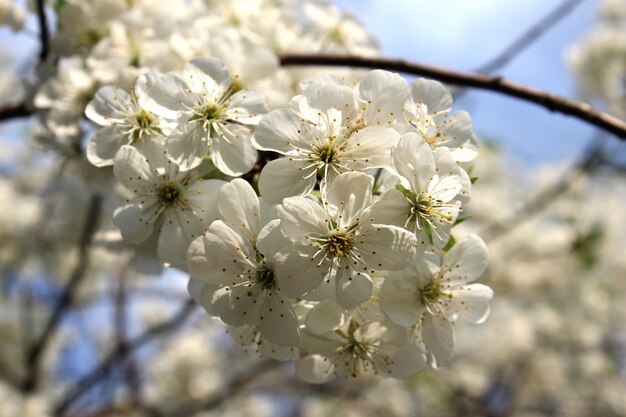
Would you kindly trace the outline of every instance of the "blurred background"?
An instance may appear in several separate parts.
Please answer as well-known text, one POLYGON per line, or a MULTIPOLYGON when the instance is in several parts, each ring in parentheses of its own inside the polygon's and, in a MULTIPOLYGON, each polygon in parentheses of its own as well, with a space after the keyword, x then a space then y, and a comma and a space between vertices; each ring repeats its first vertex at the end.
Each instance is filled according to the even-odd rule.
MULTIPOLYGON (((239 347, 220 324, 189 301, 186 273, 161 267, 151 254, 121 246, 109 221, 116 202, 108 193, 111 174, 89 166, 81 153, 89 128, 84 120, 58 124, 49 117, 55 106, 36 104, 46 81, 58 79, 57 60, 42 57, 39 5, 43 5, 51 34, 50 55, 83 57, 89 69, 95 54, 67 45, 97 32, 80 31, 82 22, 87 29, 111 30, 113 0, 36 1, 0 0, 0 274, 0 416, 297 416, 626 416, 626 154, 623 141, 581 122, 502 95, 455 87, 455 109, 469 111, 482 149, 471 173, 478 178, 468 213, 472 218, 457 227, 456 238, 478 232, 488 244, 491 262, 483 281, 496 291, 489 320, 480 326, 458 325, 453 365, 440 369, 428 369, 409 381, 382 379, 337 380, 315 387, 295 379, 292 365, 257 357, 254 346, 239 347), (87 13, 69 16, 70 5, 87 13)), ((626 0, 585 0, 504 2, 496 0, 403 0, 338 0, 326 5, 327 18, 353 16, 380 45, 374 53, 464 71, 484 72, 570 98, 584 100, 620 118, 626 118, 626 0)), ((123 1, 121 8, 142 7, 178 20, 185 12, 154 1, 123 1)), ((70 100, 76 79, 46 96, 59 103, 70 100)), ((239 12, 246 9, 235 2, 208 1, 202 7, 239 12)), ((203 1, 182 2, 192 15, 203 1)), ((294 83, 307 75, 294 70, 286 73, 294 83)), ((92 49, 108 35, 99 32, 92 49)), ((130 27, 137 22, 131 16, 124 21, 130 27)), ((280 51, 300 51, 301 44, 280 51)), ((253 18, 261 22, 269 15, 259 14, 253 18)), ((347 47, 334 53, 356 53, 347 47)))

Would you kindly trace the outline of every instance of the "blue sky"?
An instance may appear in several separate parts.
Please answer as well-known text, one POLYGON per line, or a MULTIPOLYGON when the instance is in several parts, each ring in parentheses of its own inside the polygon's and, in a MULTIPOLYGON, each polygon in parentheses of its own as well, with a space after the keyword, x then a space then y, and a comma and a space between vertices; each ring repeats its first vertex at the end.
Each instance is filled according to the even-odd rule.
MULTIPOLYGON (((460 70, 471 70, 488 61, 559 4, 562 0, 535 0, 513 1, 491 0, 333 0, 342 8, 351 10, 381 42, 385 56, 398 57, 460 70)), ((506 151, 530 166, 574 155, 585 147, 594 129, 571 118, 550 113, 542 108, 492 93, 474 91, 463 97, 455 108, 468 110, 472 115, 476 133, 498 140, 506 151)), ((499 72, 508 79, 576 99, 575 81, 567 66, 565 57, 569 48, 593 28, 600 1, 586 0, 563 20, 499 72)))

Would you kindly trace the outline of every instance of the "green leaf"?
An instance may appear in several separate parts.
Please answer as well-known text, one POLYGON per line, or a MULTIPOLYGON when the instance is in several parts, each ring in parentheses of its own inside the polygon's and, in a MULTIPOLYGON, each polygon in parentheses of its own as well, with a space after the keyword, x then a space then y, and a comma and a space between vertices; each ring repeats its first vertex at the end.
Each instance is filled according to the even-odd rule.
POLYGON ((467 220, 471 219, 473 217, 471 216, 464 216, 466 217, 461 217, 457 218, 453 225, 454 226, 455 226, 462 223, 467 220))
POLYGON ((474 177, 470 177, 470 180, 472 184, 473 184, 480 178, 476 176, 472 176, 474 177))
POLYGON ((450 235, 450 238, 448 242, 442 250, 445 252, 448 252, 457 242, 453 235, 450 235))

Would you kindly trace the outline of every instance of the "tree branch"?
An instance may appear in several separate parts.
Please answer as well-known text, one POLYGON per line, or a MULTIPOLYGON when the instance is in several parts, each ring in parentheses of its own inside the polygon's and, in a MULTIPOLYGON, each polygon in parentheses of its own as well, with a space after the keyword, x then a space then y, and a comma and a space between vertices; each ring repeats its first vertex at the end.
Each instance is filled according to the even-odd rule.
POLYGON ((44 0, 36 0, 36 10, 38 18, 39 25, 40 49, 39 58, 41 62, 45 61, 48 57, 49 53, 49 31, 47 19, 45 11, 44 0))
POLYGON ((618 118, 597 110, 587 103, 569 99, 544 91, 505 80, 501 77, 456 71, 438 67, 425 65, 404 60, 353 56, 326 55, 286 54, 279 57, 282 66, 341 66, 387 70, 436 79, 444 83, 495 92, 539 105, 549 110, 573 117, 614 134, 622 140, 626 140, 626 122, 618 118))
POLYGON ((10 119, 26 117, 31 116, 33 112, 25 103, 21 103, 13 106, 5 106, 0 109, 0 121, 10 120, 10 119))
POLYGON ((55 408, 53 416, 62 416, 72 404, 96 384, 109 374, 112 369, 120 362, 126 359, 128 355, 160 336, 164 335, 183 324, 195 309, 195 303, 190 298, 173 317, 166 322, 153 327, 147 330, 141 335, 130 341, 123 350, 116 349, 112 352, 92 371, 77 382, 74 387, 59 403, 55 408))
POLYGON ((36 387, 41 357, 53 335, 55 334, 62 318, 66 311, 73 303, 76 290, 83 279, 89 262, 89 250, 100 216, 102 200, 102 196, 96 194, 92 197, 83 229, 79 246, 79 253, 78 262, 73 271, 69 281, 65 287, 61 296, 58 300, 53 312, 40 338, 27 353, 27 374, 23 386, 24 392, 32 392, 36 387))

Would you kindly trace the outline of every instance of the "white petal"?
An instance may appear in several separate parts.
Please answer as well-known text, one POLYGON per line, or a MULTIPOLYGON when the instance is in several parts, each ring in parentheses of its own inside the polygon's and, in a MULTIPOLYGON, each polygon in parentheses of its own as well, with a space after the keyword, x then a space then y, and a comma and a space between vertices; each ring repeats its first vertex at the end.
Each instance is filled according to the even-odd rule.
POLYGON ((174 209, 170 209, 165 212, 165 221, 160 234, 157 249, 157 254, 162 260, 179 269, 185 270, 187 266, 187 251, 192 241, 196 238, 204 233, 205 227, 191 211, 185 211, 174 209))
POLYGON ((252 136, 252 131, 248 128, 243 126, 230 123, 217 129, 215 134, 211 136, 211 157, 216 167, 222 172, 230 176, 238 176, 251 170, 254 166, 258 157, 257 150, 252 144, 251 140, 252 136))
POLYGON ((365 116, 366 120, 370 125, 376 123, 386 123, 394 120, 400 113, 405 104, 409 94, 409 90, 405 79, 398 74, 380 70, 373 70, 363 80, 360 85, 359 90, 361 98, 368 103, 363 105, 366 107, 365 116))
POLYGON ((155 75, 153 84, 149 87, 147 96, 145 97, 144 102, 145 108, 153 113, 168 119, 177 119, 182 111, 191 108, 195 105, 191 97, 186 90, 188 88, 184 81, 171 73, 166 75, 155 75))
POLYGON ((215 267, 209 263, 206 257, 204 240, 204 236, 200 236, 193 240, 187 252, 187 269, 193 281, 204 282, 210 281, 208 277, 214 273, 215 267))
POLYGON ((86 153, 87 159, 94 165, 98 167, 113 165, 115 156, 120 147, 125 144, 124 138, 117 134, 115 126, 106 126, 96 131, 87 144, 86 153))
POLYGON ((432 354, 435 360, 434 366, 438 367, 445 366, 449 364, 454 355, 454 345, 455 341, 452 323, 445 318, 428 315, 424 322, 422 329, 422 337, 428 352, 432 354))
POLYGON ((111 86, 104 86, 97 91, 93 100, 90 101, 85 109, 85 116, 100 126, 105 126, 110 125, 119 119, 123 119, 126 114, 132 112, 133 108, 131 97, 129 93, 119 88, 111 86))
POLYGON ((237 228, 249 239, 255 239, 260 229, 260 210, 259 201, 253 188, 245 181, 241 179, 235 179, 221 187, 219 194, 218 202, 219 210, 224 220, 237 228))
POLYGON ((335 300, 324 300, 311 309, 306 318, 305 324, 308 331, 309 331, 315 335, 320 336, 332 331, 343 324, 343 309, 339 306, 335 300))
POLYGON ((268 111, 264 96, 260 92, 251 90, 243 90, 234 94, 227 102, 228 106, 226 114, 228 118, 247 125, 257 125, 261 119, 261 117, 268 111))
POLYGON ((287 297, 292 298, 298 298, 320 286, 324 278, 325 272, 321 268, 317 266, 317 261, 311 259, 314 248, 302 247, 310 252, 301 252, 296 249, 293 249, 286 253, 282 261, 274 265, 277 279, 282 293, 287 297))
POLYGON ((368 174, 353 172, 340 174, 332 181, 325 196, 325 201, 334 206, 333 214, 337 221, 339 227, 348 227, 352 225, 361 214, 366 207, 370 205, 372 191, 374 178, 368 174))
POLYGON ((342 269, 336 273, 336 294, 338 304, 343 308, 349 310, 354 309, 357 305, 370 299, 373 289, 373 283, 369 275, 360 272, 358 273, 352 273, 344 269, 342 269))
POLYGON ((399 227, 376 224, 366 228, 364 227, 362 233, 356 239, 356 246, 361 257, 361 261, 371 269, 385 271, 389 270, 394 271, 403 269, 409 265, 414 258, 416 241, 413 234, 399 227))
POLYGON ((250 243, 235 229, 227 223, 219 220, 211 224, 204 237, 205 252, 207 260, 213 271, 210 275, 196 276, 194 277, 208 283, 219 285, 232 285, 240 282, 239 274, 252 274, 256 273, 256 265, 254 262, 256 254, 250 243))
POLYGON ((485 321, 489 314, 490 310, 490 301, 493 297, 493 290, 487 286, 482 284, 470 284, 462 286, 462 289, 455 289, 451 291, 452 295, 450 306, 452 313, 452 319, 459 318, 472 323, 481 323, 485 321))
POLYGON ((195 278, 190 278, 188 282, 188 286, 187 288, 190 295, 196 304, 200 305, 201 303, 201 296, 202 290, 205 284, 201 281, 194 279, 195 278))
POLYGON ((218 207, 218 196, 221 189, 227 182, 219 180, 203 180, 201 179, 194 182, 188 189, 185 194, 188 206, 192 209, 194 213, 201 223, 208 227, 214 220, 218 220, 221 216, 218 207))
POLYGON ((418 135, 412 132, 402 135, 397 146, 392 152, 392 157, 393 165, 397 172, 411 184, 412 191, 418 193, 422 191, 426 191, 431 179, 435 172, 435 162, 433 153, 429 145, 418 135))
POLYGON ((411 214, 411 208, 412 206, 402 192, 393 189, 385 192, 378 201, 374 203, 364 216, 366 220, 372 223, 400 226, 401 227, 405 225, 411 214))
POLYGON ((442 177, 436 176, 430 183, 428 187, 428 192, 435 200, 439 200, 443 202, 447 202, 452 201, 461 190, 462 188, 461 178, 457 176, 452 176, 448 175, 442 177))
POLYGON ((296 364, 296 375, 304 381, 313 384, 319 384, 327 382, 335 377, 333 370, 334 370, 334 366, 325 358, 319 355, 309 355, 300 359, 296 364))
POLYGON ((140 206, 135 204, 129 204, 116 209, 113 215, 113 222, 120 230, 125 240, 135 244, 143 242, 149 237, 153 230, 153 222, 142 221, 143 215, 144 214, 140 206))
POLYGON ((442 84, 440 82, 423 78, 417 78, 411 85, 411 94, 413 99, 416 104, 422 103, 426 105, 428 113, 431 114, 442 111, 446 111, 450 109, 453 101, 452 96, 446 87, 442 84))
POLYGON ((356 164, 357 169, 385 167, 391 165, 391 150, 397 145, 400 135, 397 131, 391 128, 379 126, 371 126, 359 130, 351 135, 346 142, 346 151, 342 153, 347 161, 347 165, 356 164))
POLYGON ((449 118, 441 130, 443 137, 437 141, 437 146, 445 146, 451 149, 452 156, 459 162, 468 162, 474 160, 478 152, 478 145, 472 129, 471 119, 468 113, 464 111, 456 112, 451 118, 449 118))
POLYGON ((197 57, 189 61, 185 64, 183 72, 186 82, 195 93, 209 92, 209 100, 217 100, 221 94, 229 88, 231 81, 228 70, 222 61, 216 58, 197 57))
POLYGON ((282 346, 298 346, 300 342, 299 322, 292 308, 290 303, 275 293, 265 299, 259 310, 259 326, 262 336, 273 343, 282 346))
POLYGON ((258 321, 258 312, 259 304, 257 301, 258 297, 258 293, 251 295, 248 291, 248 286, 240 286, 233 287, 224 287, 215 291, 211 305, 212 311, 223 320, 226 324, 237 327, 247 324, 256 324, 258 321))
POLYGON ((185 171, 196 167, 201 164, 208 151, 208 134, 202 127, 196 124, 192 124, 182 123, 170 133, 166 140, 166 146, 168 153, 175 162, 185 171))
POLYGON ((389 278, 384 281, 379 299, 379 305, 386 316, 392 321, 397 324, 406 327, 414 326, 419 321, 423 307, 420 301, 418 290, 415 284, 415 278, 410 276, 399 278, 389 278))
POLYGON ((119 182, 128 189, 135 192, 146 193, 153 191, 154 183, 160 182, 155 177, 148 162, 147 158, 134 148, 125 144, 120 149, 115 156, 113 172, 119 182))
POLYGON ((309 163, 303 160, 293 160, 289 157, 285 157, 270 161, 263 169, 260 175, 259 182, 259 190, 264 200, 271 204, 280 204, 285 197, 299 196, 309 194, 314 187, 316 182, 315 167, 305 168, 309 163))
MULTIPOLYGON (((285 237, 280 229, 280 219, 275 219, 265 225, 258 235, 256 244, 257 248, 262 255, 270 259, 270 260, 284 248, 292 243, 285 237)), ((276 260, 277 263, 280 260, 276 260)))
POLYGON ((310 199, 302 197, 291 197, 283 200, 283 203, 277 207, 279 217, 281 220, 281 229, 284 234, 293 241, 308 244, 308 235, 325 235, 328 231, 328 225, 329 219, 327 214, 321 206, 321 205, 310 199))
POLYGON ((444 256, 441 269, 446 281, 452 285, 462 284, 474 281, 483 274, 488 264, 488 250, 483 240, 478 235, 470 235, 462 241, 453 246, 451 250, 444 256))
POLYGON ((306 150, 310 148, 311 144, 304 132, 309 131, 300 116, 290 109, 283 108, 272 111, 264 116, 256 128, 254 135, 254 143, 257 148, 261 150, 273 151, 285 154, 293 154, 297 148, 306 150))
POLYGON ((393 352, 391 356, 392 362, 388 369, 390 371, 389 376, 399 379, 406 379, 411 377, 422 371, 425 365, 426 361, 425 355, 416 346, 407 346, 393 352))

